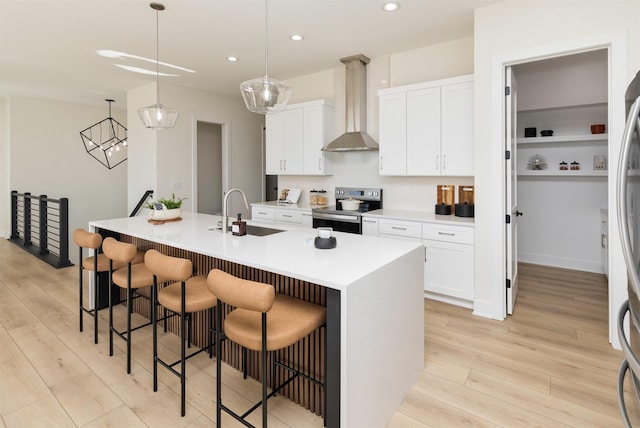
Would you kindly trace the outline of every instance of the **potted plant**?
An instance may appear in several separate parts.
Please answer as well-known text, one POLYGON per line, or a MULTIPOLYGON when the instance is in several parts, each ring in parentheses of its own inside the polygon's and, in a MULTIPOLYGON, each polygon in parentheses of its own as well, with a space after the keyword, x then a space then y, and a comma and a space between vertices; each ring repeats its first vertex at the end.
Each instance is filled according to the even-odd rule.
POLYGON ((175 194, 172 193, 171 199, 165 198, 161 198, 155 201, 150 202, 146 206, 149 210, 150 219, 163 221, 175 219, 179 218, 182 213, 181 207, 183 203, 181 202, 187 198, 182 198, 176 199, 175 194))

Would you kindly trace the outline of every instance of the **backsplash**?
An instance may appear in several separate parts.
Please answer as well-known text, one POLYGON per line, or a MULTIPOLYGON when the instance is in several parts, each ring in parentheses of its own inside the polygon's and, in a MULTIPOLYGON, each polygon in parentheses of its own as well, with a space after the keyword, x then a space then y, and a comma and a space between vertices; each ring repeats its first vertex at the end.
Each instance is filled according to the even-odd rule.
POLYGON ((437 184, 455 185, 457 198, 457 187, 463 185, 474 185, 474 177, 398 177, 380 176, 378 172, 378 152, 348 152, 346 153, 334 153, 333 163, 334 175, 330 176, 290 176, 282 175, 278 177, 278 189, 296 187, 302 189, 300 202, 308 202, 310 190, 323 189, 327 191, 330 206, 335 204, 334 192, 336 187, 379 187, 383 189, 383 203, 385 209, 396 209, 434 212, 437 201, 437 184))

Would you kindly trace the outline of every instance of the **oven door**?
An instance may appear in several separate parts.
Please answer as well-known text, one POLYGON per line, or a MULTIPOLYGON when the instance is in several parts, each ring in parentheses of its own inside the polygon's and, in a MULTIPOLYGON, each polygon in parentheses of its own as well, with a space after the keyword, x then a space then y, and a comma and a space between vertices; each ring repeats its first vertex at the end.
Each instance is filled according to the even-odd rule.
POLYGON ((362 234, 362 229, 361 216, 357 215, 341 214, 319 213, 313 212, 312 215, 314 228, 321 227, 330 227, 335 231, 357 234, 362 234))

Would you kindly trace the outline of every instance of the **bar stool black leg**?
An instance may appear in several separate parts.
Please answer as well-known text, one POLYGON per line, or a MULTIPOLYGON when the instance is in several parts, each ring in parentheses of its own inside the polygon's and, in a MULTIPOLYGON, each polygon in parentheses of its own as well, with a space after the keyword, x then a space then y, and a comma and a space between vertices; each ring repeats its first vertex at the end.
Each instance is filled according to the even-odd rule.
POLYGON ((267 315, 265 311, 262 314, 262 424, 263 428, 267 428, 267 382, 266 384, 267 376, 267 335, 266 333, 267 329, 266 325, 267 321, 267 315))
POLYGON ((82 265, 83 260, 82 247, 79 247, 79 257, 78 261, 79 271, 79 331, 82 332, 83 330, 83 311, 84 313, 83 306, 83 263, 82 265))
POLYGON ((99 301, 98 296, 99 292, 98 287, 98 250, 94 250, 94 268, 93 272, 94 276, 94 306, 93 310, 94 322, 94 343, 97 344, 98 342, 98 303, 99 301))
POLYGON ((185 330, 186 328, 185 324, 186 318, 186 304, 185 300, 186 298, 185 293, 186 283, 184 280, 181 285, 181 319, 180 323, 181 327, 181 369, 180 373, 181 387, 181 416, 185 416, 186 411, 185 406, 186 384, 186 375, 185 377, 186 370, 185 347, 185 339, 187 335, 185 330))
POLYGON ((152 304, 154 308, 152 312, 153 336, 153 389, 155 393, 158 389, 157 372, 157 366, 158 362, 157 351, 157 318, 156 314, 157 308, 157 279, 154 274, 153 286, 152 287, 151 294, 152 304))

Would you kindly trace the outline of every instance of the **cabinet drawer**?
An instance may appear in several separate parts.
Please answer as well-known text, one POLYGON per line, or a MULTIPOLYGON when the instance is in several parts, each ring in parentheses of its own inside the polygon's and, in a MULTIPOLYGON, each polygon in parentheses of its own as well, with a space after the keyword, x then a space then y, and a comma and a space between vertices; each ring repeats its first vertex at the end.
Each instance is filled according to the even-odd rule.
POLYGON ((380 219, 379 222, 379 235, 394 235, 402 237, 421 238, 422 231, 421 230, 421 223, 417 222, 396 220, 380 219))
POLYGON ((283 222, 301 224, 302 222, 302 213, 298 211, 285 209, 286 210, 280 210, 280 209, 276 211, 276 222, 283 222))
POLYGON ((259 207, 252 207, 252 220, 257 221, 262 221, 271 222, 271 223, 275 221, 275 208, 259 207))
POLYGON ((459 227, 447 225, 442 225, 430 223, 423 223, 422 230, 422 238, 426 239, 457 243, 469 244, 473 244, 474 240, 474 232, 473 228, 467 227, 459 227))

